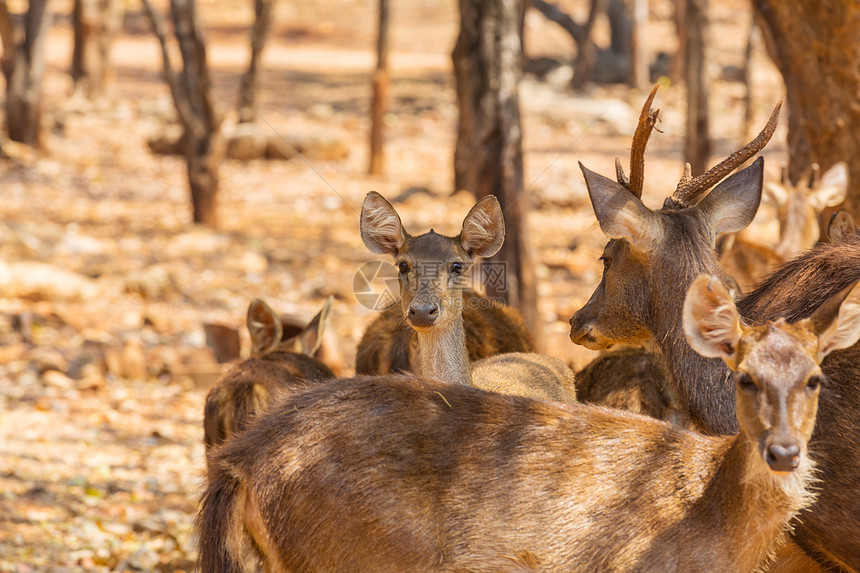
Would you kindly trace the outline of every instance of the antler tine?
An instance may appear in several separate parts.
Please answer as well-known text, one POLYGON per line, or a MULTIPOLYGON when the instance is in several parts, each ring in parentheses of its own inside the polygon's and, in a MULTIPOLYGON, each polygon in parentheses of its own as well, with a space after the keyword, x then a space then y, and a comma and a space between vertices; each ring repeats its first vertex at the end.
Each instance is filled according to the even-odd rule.
POLYGON ((809 179, 808 187, 811 191, 811 189, 815 189, 819 187, 821 183, 820 178, 820 167, 817 162, 813 162, 811 166, 811 171, 809 179))
POLYGON ((697 197, 717 183, 759 151, 768 143, 774 132, 778 123, 779 112, 784 100, 780 99, 763 130, 749 143, 704 173, 685 183, 682 179, 672 197, 676 200, 685 204, 692 204, 697 197))
POLYGON ((679 186, 682 185, 688 185, 692 179, 691 170, 691 164, 689 163, 685 163, 685 167, 679 182, 679 186))
POLYGON ((622 164, 620 158, 616 156, 615 164, 616 170, 616 174, 617 182, 625 187, 625 188, 630 189, 630 184, 629 180, 624 172, 622 164))
POLYGON ((628 188, 636 197, 641 198, 644 184, 644 154, 651 132, 654 128, 659 118, 659 109, 652 110, 651 105, 660 86, 658 82, 652 89, 641 110, 637 127, 634 133, 630 157, 630 178, 628 188))

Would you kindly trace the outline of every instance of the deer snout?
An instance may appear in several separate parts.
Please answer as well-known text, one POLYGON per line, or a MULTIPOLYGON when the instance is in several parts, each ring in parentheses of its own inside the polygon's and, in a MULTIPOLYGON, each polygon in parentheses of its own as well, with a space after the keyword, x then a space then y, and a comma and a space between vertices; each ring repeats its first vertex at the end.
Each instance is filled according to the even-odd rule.
POLYGON ((800 448, 795 444, 788 445, 770 444, 766 450, 766 460, 771 470, 781 472, 790 472, 798 467, 800 460, 800 448))
POLYGON ((583 346, 592 350, 603 350, 611 347, 612 343, 602 337, 591 322, 582 322, 579 317, 579 313, 573 315, 569 322, 571 326, 570 333, 570 338, 573 343, 583 346))
POLYGON ((433 325, 439 315, 439 306, 434 302, 414 302, 409 305, 407 316, 409 321, 413 326, 422 327, 428 327, 433 325))

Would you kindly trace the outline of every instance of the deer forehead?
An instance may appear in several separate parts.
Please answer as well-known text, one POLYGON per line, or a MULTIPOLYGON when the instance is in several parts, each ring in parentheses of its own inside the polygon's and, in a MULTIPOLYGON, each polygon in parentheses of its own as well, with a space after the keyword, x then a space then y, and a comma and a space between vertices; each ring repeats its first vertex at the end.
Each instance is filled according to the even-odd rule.
POLYGON ((785 387, 805 382, 808 377, 818 371, 819 367, 816 360, 817 352, 817 338, 809 329, 794 325, 790 325, 781 319, 776 322, 771 322, 763 326, 749 328, 746 335, 741 339, 739 347, 740 360, 738 370, 749 374, 762 383, 785 387))
POLYGON ((458 237, 449 237, 438 234, 431 230, 427 233, 407 240, 400 250, 400 254, 415 261, 440 262, 465 261, 470 260, 458 237))

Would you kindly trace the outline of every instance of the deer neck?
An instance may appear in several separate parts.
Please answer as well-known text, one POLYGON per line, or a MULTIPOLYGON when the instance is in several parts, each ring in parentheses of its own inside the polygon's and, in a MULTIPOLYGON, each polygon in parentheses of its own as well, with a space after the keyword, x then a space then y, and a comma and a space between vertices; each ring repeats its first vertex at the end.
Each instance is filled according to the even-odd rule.
POLYGON ((812 503, 815 495, 808 491, 807 486, 812 477, 813 464, 805 455, 800 467, 786 476, 776 476, 769 471, 756 446, 742 433, 733 438, 716 477, 709 487, 717 487, 728 494, 719 505, 720 515, 714 518, 732 527, 734 536, 731 541, 737 550, 737 570, 752 571, 776 550, 786 532, 788 521, 798 512, 812 503))
POLYGON ((471 367, 467 351, 463 320, 461 313, 454 323, 446 327, 437 327, 430 329, 416 330, 418 341, 419 364, 422 375, 439 380, 468 385, 472 384, 470 371, 471 367))

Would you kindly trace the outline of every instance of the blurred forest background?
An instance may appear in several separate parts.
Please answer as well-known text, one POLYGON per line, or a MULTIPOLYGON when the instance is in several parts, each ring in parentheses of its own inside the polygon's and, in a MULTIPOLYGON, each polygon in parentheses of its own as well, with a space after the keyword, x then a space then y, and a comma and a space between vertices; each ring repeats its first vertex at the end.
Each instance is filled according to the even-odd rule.
MULTIPOLYGON (((442 0, 199 1, 63 0, 35 2, 1 0, 0 5, 6 120, 0 152, 0 571, 188 571, 193 566, 194 546, 191 530, 203 470, 202 419, 204 395, 230 363, 250 350, 244 317, 250 300, 260 296, 279 312, 308 320, 330 294, 336 299, 326 342, 335 371, 351 373, 356 343, 375 313, 358 304, 352 290, 355 272, 374 257, 362 244, 358 230, 360 204, 367 191, 375 189, 394 202, 409 231, 454 234, 478 193, 494 189, 469 172, 476 159, 458 146, 458 88, 451 57, 461 29, 460 10, 477 9, 481 2, 442 0), (381 7, 389 34, 379 42, 381 7)), ((655 209, 675 186, 685 161, 705 166, 737 149, 759 130, 787 88, 779 69, 769 57, 748 1, 534 0, 521 6, 522 56, 505 84, 518 98, 522 161, 521 183, 498 187, 526 197, 508 241, 527 237, 523 281, 533 280, 534 298, 517 301, 539 333, 541 349, 581 368, 592 354, 568 341, 568 320, 600 280, 603 236, 597 228, 577 162, 612 177, 616 155, 626 164, 641 105, 654 82, 662 83, 656 102, 662 117, 647 153, 644 201, 655 209)), ((776 180, 791 151, 795 179, 813 160, 833 164, 839 151, 820 143, 796 97, 791 138, 787 111, 765 154, 767 177, 776 180)), ((841 69, 842 63, 824 53, 837 43, 857 76, 857 39, 835 32, 832 44, 814 46, 817 56, 841 69)), ((778 231, 773 205, 764 204, 751 234, 764 243, 775 244, 778 231)), ((858 19, 845 1, 822 11, 856 32, 858 19)), ((860 115, 855 107, 829 112, 845 131, 860 115)), ((756 2, 760 18, 780 18, 765 1, 756 2)), ((788 101, 809 88, 796 81, 788 101)))

